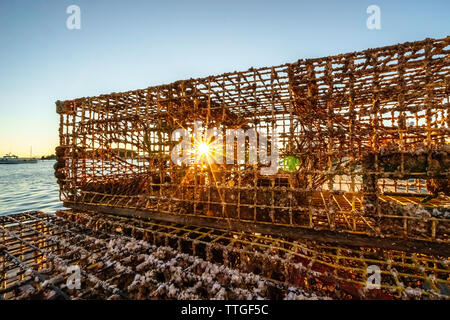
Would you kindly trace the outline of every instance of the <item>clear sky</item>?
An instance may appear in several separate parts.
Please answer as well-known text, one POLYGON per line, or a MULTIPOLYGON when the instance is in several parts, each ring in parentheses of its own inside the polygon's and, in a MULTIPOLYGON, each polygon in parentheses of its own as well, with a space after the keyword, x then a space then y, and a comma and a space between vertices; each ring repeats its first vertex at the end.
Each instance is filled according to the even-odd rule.
POLYGON ((450 0, 411 1, 387 0, 294 1, 238 0, 169 1, 133 0, 0 0, 0 156, 8 152, 27 157, 32 146, 34 155, 52 154, 58 142, 58 117, 55 112, 55 101, 142 88, 192 77, 199 77, 231 71, 287 63, 302 58, 318 57, 433 37, 443 37, 450 34, 450 0), (81 8, 81 30, 69 30, 66 26, 66 8, 73 3, 81 8), (381 8, 381 30, 370 30, 366 27, 367 7, 373 4, 381 8))

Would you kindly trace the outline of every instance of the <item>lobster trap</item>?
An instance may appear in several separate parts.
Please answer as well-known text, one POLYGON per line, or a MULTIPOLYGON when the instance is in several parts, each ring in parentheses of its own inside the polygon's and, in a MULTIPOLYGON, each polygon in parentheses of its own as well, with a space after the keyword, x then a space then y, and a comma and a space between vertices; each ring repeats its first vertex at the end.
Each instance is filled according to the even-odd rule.
POLYGON ((66 210, 50 214, 39 212, 28 212, 0 217, 0 299, 225 299, 321 299, 325 298, 346 299, 448 299, 450 291, 450 271, 447 258, 424 254, 374 248, 351 248, 310 241, 294 242, 261 234, 238 232, 216 228, 201 227, 158 221, 129 218, 95 212, 85 212, 66 210), (367 288, 367 282, 373 266, 379 269, 380 282, 378 288, 367 288), (80 286, 76 287, 69 285, 77 267, 80 286))
POLYGON ((345 244, 439 254, 449 257, 449 152, 450 37, 408 43, 323 58, 302 60, 288 64, 181 81, 140 90, 56 102, 60 124, 55 173, 64 205, 73 209, 149 218, 161 221, 204 227, 219 227, 225 229, 345 244), (217 137, 229 138, 230 134, 244 133, 243 140, 233 135, 231 144, 217 137), (186 140, 174 133, 181 129, 190 137, 186 140), (270 174, 262 174, 268 167, 275 168, 270 174), (213 129, 219 135, 209 136, 208 129, 213 129), (267 138, 265 146, 258 143, 263 136, 267 138))
MULTIPOLYGON (((0 249, 0 299, 116 299, 254 299, 258 298, 279 299, 284 297, 295 298, 308 298, 312 296, 299 289, 289 287, 285 284, 256 275, 252 275, 224 266, 220 268, 209 261, 198 257, 201 246, 197 246, 197 256, 187 254, 172 245, 177 235, 171 234, 174 228, 181 231, 181 226, 174 226, 170 224, 152 224, 147 228, 145 240, 133 230, 134 239, 127 235, 131 229, 144 229, 111 217, 107 223, 101 217, 91 213, 90 218, 95 217, 96 221, 92 223, 84 217, 82 213, 60 212, 56 215, 39 212, 26 212, 0 217, 0 238, 2 242, 0 249), (164 243, 157 239, 171 238, 171 243, 164 243)), ((186 231, 191 227, 185 225, 186 231)), ((210 234, 213 238, 218 235, 210 234)))

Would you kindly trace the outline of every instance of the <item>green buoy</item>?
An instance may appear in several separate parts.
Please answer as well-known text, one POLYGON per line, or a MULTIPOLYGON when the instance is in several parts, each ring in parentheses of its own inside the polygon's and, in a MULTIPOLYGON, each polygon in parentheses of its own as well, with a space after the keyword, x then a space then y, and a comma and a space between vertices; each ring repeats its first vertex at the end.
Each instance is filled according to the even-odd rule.
POLYGON ((287 156, 280 160, 279 164, 284 171, 290 172, 294 172, 299 170, 301 161, 297 157, 293 156, 287 156))

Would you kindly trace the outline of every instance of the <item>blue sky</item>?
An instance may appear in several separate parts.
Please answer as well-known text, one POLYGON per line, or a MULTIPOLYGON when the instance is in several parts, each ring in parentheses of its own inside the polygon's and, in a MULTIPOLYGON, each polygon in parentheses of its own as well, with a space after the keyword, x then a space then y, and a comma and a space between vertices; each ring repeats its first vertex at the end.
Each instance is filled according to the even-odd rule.
POLYGON ((438 38, 450 35, 449 0, 426 1, 364 0, 319 1, 213 0, 195 1, 85 0, 0 0, 0 156, 9 151, 25 157, 32 146, 34 155, 51 154, 58 142, 58 117, 55 112, 54 101, 148 87, 185 78, 206 76, 230 71, 281 64, 303 58, 324 56, 409 41, 419 40, 429 37, 438 38), (81 30, 66 29, 66 8, 73 3, 81 8, 81 30), (366 29, 367 7, 374 4, 381 8, 381 30, 366 29))

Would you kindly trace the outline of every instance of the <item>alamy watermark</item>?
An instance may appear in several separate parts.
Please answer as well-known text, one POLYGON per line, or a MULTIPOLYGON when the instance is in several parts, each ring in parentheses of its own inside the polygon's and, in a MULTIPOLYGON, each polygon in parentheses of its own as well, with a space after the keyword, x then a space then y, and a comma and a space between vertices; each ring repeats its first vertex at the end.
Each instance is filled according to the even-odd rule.
POLYGON ((366 281, 366 288, 369 289, 380 289, 381 287, 381 270, 379 266, 375 265, 369 265, 366 270, 366 274, 369 275, 366 281))
POLYGON ((81 10, 79 6, 75 5, 71 5, 67 7, 66 12, 66 13, 70 15, 67 17, 66 24, 67 29, 72 30, 80 30, 81 28, 81 10))
POLYGON ((76 289, 78 290, 81 289, 81 271, 79 266, 77 265, 72 265, 67 268, 66 273, 71 275, 67 278, 66 285, 69 290, 76 289))
POLYGON ((366 25, 369 30, 380 30, 381 28, 381 10, 379 6, 375 5, 371 5, 366 9, 367 14, 370 14, 366 21, 366 25))
POLYGON ((276 130, 271 131, 270 142, 265 131, 249 128, 245 130, 241 128, 233 129, 226 129, 224 136, 223 131, 216 128, 203 129, 201 122, 195 122, 193 131, 183 128, 176 129, 172 133, 172 141, 180 141, 173 149, 171 153, 171 159, 174 164, 217 164, 242 164, 247 163, 253 165, 257 164, 262 165, 260 173, 263 175, 272 175, 277 173, 278 167, 278 139, 276 130))

